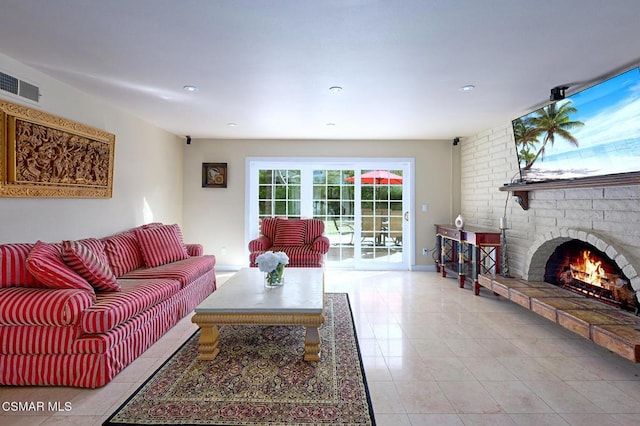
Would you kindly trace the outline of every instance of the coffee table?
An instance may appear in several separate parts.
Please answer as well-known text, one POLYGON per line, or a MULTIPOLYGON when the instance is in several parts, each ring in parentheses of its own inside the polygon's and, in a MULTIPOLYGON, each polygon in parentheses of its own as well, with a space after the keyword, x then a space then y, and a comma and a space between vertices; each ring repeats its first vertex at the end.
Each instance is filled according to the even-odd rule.
POLYGON ((285 268, 285 285, 274 288, 264 288, 264 273, 257 268, 244 268, 235 274, 217 290, 210 295, 195 308, 195 313, 191 321, 201 327, 199 342, 199 360, 213 360, 219 352, 218 344, 219 336, 218 325, 298 325, 306 327, 304 347, 304 361, 320 361, 320 339, 319 328, 324 322, 324 268, 285 268))

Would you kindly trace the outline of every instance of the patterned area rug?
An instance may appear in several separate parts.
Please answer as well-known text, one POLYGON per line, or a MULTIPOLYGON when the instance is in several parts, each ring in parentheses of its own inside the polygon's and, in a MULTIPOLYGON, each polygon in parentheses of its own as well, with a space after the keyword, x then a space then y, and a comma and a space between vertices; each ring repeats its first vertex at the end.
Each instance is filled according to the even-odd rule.
POLYGON ((106 421, 104 425, 330 425, 376 425, 369 396, 347 294, 326 293, 325 298, 325 323, 321 329, 321 362, 303 362, 305 327, 285 326, 220 326, 220 352, 214 361, 198 361, 198 331, 106 421))

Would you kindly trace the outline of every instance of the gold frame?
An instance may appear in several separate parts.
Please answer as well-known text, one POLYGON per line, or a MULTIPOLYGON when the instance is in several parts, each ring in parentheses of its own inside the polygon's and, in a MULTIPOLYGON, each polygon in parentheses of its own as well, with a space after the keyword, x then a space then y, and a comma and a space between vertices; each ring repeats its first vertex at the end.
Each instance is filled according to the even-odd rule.
POLYGON ((95 128, 31 108, 0 100, 0 197, 45 198, 112 198, 115 140, 115 135, 95 128))

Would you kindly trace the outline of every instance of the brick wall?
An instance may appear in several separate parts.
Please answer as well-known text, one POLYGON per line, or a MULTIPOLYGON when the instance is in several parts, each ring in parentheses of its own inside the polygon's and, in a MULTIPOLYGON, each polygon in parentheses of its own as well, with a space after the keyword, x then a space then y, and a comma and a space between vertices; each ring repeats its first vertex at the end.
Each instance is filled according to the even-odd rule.
POLYGON ((461 152, 461 209, 466 223, 498 229, 500 217, 504 214, 506 201, 506 215, 510 228, 507 232, 507 240, 510 274, 527 276, 534 249, 545 241, 570 235, 591 235, 611 246, 625 263, 625 267, 640 271, 640 186, 635 186, 534 191, 529 193, 529 210, 524 211, 507 192, 498 191, 499 187, 519 176, 511 125, 507 123, 503 126, 494 128, 463 139, 459 145, 461 152))

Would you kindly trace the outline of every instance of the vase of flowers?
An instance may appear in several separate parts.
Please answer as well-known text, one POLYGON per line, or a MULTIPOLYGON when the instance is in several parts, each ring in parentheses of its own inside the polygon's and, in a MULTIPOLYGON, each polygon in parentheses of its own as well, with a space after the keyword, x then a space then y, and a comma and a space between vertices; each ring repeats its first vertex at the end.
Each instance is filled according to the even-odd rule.
POLYGON ((268 251, 256 257, 256 262, 258 265, 259 270, 265 273, 265 287, 277 287, 284 284, 284 266, 289 263, 289 259, 286 253, 282 252, 276 252, 268 251))

